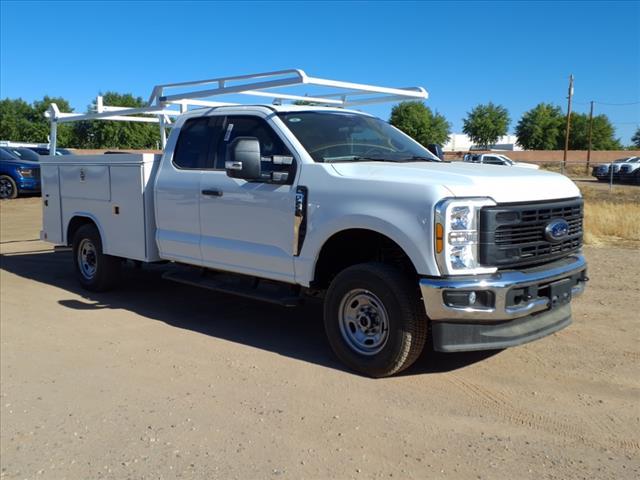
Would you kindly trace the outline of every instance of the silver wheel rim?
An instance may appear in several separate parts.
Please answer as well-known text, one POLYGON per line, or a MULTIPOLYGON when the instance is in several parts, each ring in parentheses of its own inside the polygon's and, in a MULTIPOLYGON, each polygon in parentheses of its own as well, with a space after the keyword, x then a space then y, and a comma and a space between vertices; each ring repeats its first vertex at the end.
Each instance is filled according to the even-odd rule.
POLYGON ((360 354, 370 356, 379 353, 384 347, 388 339, 389 325, 387 312, 381 300, 370 291, 362 289, 355 289, 347 293, 341 301, 338 314, 340 330, 343 338, 350 348, 360 354))
POLYGON ((77 255, 79 269, 81 273, 87 280, 91 280, 95 275, 97 268, 97 252, 95 247, 91 240, 87 239, 83 239, 79 245, 77 255))
POLYGON ((0 181, 0 198, 10 198, 13 192, 13 186, 10 181, 6 178, 1 178, 0 181))

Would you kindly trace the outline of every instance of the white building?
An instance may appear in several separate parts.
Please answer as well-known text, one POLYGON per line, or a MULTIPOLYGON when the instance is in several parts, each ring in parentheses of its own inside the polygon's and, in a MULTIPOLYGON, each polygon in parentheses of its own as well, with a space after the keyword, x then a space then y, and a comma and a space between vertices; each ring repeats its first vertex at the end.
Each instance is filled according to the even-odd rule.
MULTIPOLYGON (((468 135, 464 134, 451 134, 448 142, 443 147, 443 151, 459 151, 480 150, 480 147, 472 143, 468 135)), ((514 135, 506 135, 501 137, 500 137, 497 143, 489 146, 489 149, 494 150, 521 151, 524 149, 517 144, 517 137, 514 135)))

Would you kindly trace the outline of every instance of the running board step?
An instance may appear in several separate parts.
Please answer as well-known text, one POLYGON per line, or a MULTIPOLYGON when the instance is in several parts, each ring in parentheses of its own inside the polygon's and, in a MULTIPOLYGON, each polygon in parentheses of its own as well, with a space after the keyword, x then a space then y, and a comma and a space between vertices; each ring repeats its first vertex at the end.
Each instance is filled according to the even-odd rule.
POLYGON ((300 306, 302 300, 295 292, 295 287, 285 284, 278 284, 245 276, 222 273, 217 273, 205 270, 189 269, 177 269, 165 272, 161 278, 222 293, 235 295, 288 307, 300 306))

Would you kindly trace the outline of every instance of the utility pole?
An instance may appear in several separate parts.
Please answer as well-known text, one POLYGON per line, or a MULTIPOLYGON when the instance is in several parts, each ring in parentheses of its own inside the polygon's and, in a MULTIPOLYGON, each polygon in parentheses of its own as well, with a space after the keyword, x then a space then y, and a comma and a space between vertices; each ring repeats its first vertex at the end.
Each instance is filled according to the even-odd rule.
POLYGON ((592 145, 592 135, 593 119, 594 101, 591 101, 590 104, 589 126, 588 141, 588 150, 586 168, 586 172, 588 175, 589 171, 590 164, 592 145))
POLYGON ((572 73, 569 78, 568 101, 567 120, 566 124, 565 143, 564 153, 563 160, 563 173, 566 168, 568 147, 569 145, 570 121, 571 110, 572 102, 572 98, 574 90, 573 86, 574 78, 572 73))

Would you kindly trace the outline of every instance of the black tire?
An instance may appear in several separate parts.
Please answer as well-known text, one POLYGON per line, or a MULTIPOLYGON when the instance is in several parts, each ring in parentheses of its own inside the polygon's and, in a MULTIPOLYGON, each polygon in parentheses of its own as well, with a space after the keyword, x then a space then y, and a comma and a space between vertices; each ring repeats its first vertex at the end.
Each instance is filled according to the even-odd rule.
POLYGON ((18 189, 14 179, 7 175, 0 175, 0 199, 14 199, 18 197, 18 189))
POLYGON ((121 259, 103 253, 100 233, 94 224, 86 224, 79 228, 73 239, 73 255, 75 268, 78 279, 82 287, 90 291, 99 292, 111 290, 120 278, 121 259), (81 259, 85 256, 85 260, 81 259))
POLYGON ((360 373, 376 378, 390 376, 410 366, 420 355, 425 345, 427 334, 427 319, 424 308, 420 301, 417 284, 395 267, 379 263, 365 263, 352 266, 339 273, 332 282, 327 292, 324 307, 324 318, 325 330, 330 344, 337 357, 350 368, 360 373), (381 321, 371 322, 371 318, 380 318, 378 310, 382 311, 387 320, 387 335, 383 345, 380 340, 376 346, 377 336, 372 340, 357 329, 381 321), (364 326, 362 320, 354 321, 344 320, 355 316, 343 313, 356 310, 359 320, 363 308, 370 308, 379 302, 383 309, 373 308, 373 317, 364 312, 364 326), (356 335, 365 338, 364 342, 355 339, 356 335), (368 341, 370 345, 362 345, 368 341))

